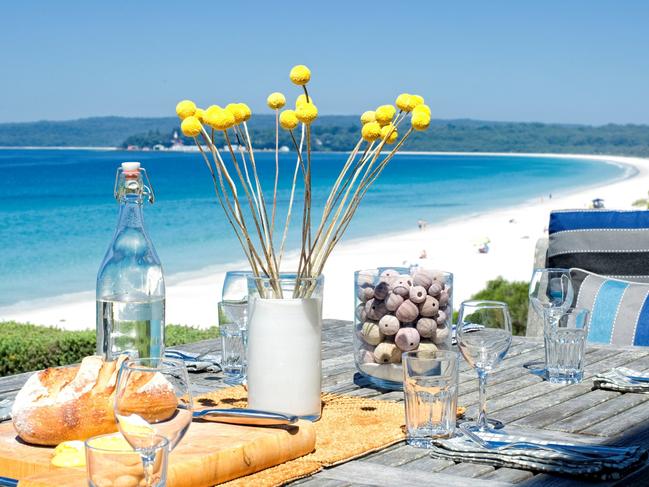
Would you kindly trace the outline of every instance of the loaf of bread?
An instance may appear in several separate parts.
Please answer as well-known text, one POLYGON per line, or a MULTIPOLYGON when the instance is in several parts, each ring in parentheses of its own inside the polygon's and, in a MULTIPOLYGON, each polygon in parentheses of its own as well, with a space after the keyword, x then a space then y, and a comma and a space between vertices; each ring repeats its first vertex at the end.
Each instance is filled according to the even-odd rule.
MULTIPOLYGON (((54 445, 71 440, 84 440, 96 435, 117 431, 114 409, 117 375, 125 357, 108 362, 99 356, 91 356, 83 359, 79 367, 51 368, 35 373, 31 376, 17 395, 12 410, 13 425, 19 437, 25 442, 42 445, 54 445)), ((134 413, 142 412, 142 417, 148 421, 160 421, 172 416, 177 406, 177 399, 172 387, 160 373, 143 375, 126 392, 126 399, 136 405, 134 413)))

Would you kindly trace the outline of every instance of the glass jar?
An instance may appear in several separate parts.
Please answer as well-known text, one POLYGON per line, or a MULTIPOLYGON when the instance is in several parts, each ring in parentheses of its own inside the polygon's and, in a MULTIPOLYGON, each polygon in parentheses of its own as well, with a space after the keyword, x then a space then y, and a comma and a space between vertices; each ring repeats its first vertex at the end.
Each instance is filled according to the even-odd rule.
POLYGON ((449 350, 451 346, 452 314, 452 295, 453 273, 414 266, 409 268, 401 267, 383 267, 356 271, 354 277, 355 306, 354 319, 354 353, 357 370, 376 386, 387 389, 401 390, 403 385, 403 372, 401 364, 402 352, 417 350, 449 350))

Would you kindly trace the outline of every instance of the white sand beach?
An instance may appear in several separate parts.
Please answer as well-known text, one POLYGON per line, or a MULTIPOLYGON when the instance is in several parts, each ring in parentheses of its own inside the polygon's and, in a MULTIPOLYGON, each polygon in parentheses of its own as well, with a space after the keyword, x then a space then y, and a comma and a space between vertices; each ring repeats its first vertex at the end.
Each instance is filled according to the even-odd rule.
MULTIPOLYGON (((559 156, 595 159, 626 165, 628 177, 611 183, 528 202, 519 206, 487 212, 446 222, 429 222, 425 229, 419 231, 413 218, 413 232, 345 241, 334 251, 325 270, 324 318, 352 319, 353 307, 353 270, 382 266, 394 266, 418 262, 424 266, 454 272, 454 301, 456 305, 484 287, 488 280, 501 276, 509 280, 528 280, 531 275, 536 240, 545 234, 550 211, 554 209, 586 208, 593 198, 603 198, 607 208, 630 209, 634 200, 647 197, 649 186, 649 159, 609 156, 559 156), (476 242, 485 237, 490 240, 490 251, 484 255, 478 252, 476 242), (424 249, 428 258, 420 261, 419 257, 424 249)), ((229 265, 205 269, 191 275, 174 275, 167 278, 167 322, 207 327, 217 323, 216 303, 219 299, 225 271, 244 267, 242 262, 229 265)), ((95 318, 94 290, 81 293, 25 303, 0 308, 0 320, 12 320, 55 326, 67 329, 94 328, 95 318)), ((285 270, 297 267, 296 255, 286 261, 285 270)))

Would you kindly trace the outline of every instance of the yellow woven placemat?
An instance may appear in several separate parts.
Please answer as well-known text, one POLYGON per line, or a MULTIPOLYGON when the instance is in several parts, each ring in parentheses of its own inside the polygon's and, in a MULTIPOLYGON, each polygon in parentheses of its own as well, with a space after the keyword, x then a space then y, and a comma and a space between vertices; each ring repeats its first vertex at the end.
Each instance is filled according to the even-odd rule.
MULTIPOLYGON (((323 468, 335 465, 383 448, 404 440, 404 403, 330 394, 322 394, 322 418, 314 423, 316 434, 316 447, 314 452, 302 457, 248 476, 230 481, 222 485, 229 487, 250 486, 270 487, 282 485, 286 483, 315 473, 323 468)), ((247 394, 244 387, 238 386, 213 392, 197 398, 197 405, 205 407, 247 407, 247 394)))

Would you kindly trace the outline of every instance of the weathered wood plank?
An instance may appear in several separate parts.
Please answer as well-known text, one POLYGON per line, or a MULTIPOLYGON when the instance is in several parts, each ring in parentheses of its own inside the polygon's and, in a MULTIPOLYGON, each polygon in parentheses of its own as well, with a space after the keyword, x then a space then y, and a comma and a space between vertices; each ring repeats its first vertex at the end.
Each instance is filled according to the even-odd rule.
POLYGON ((515 484, 523 482, 532 478, 534 475, 531 471, 519 470, 510 468, 502 467, 503 468, 498 468, 491 472, 489 472, 482 476, 481 478, 506 482, 515 484))
MULTIPOLYGON (((466 478, 440 473, 391 467, 366 461, 356 461, 343 464, 337 467, 320 472, 320 476, 325 478, 351 482, 355 484, 385 487, 420 487, 424 485, 443 485, 447 487, 466 487, 467 483, 466 478)), ((513 485, 509 483, 491 480, 472 479, 470 484, 479 487, 503 487, 513 485)))

